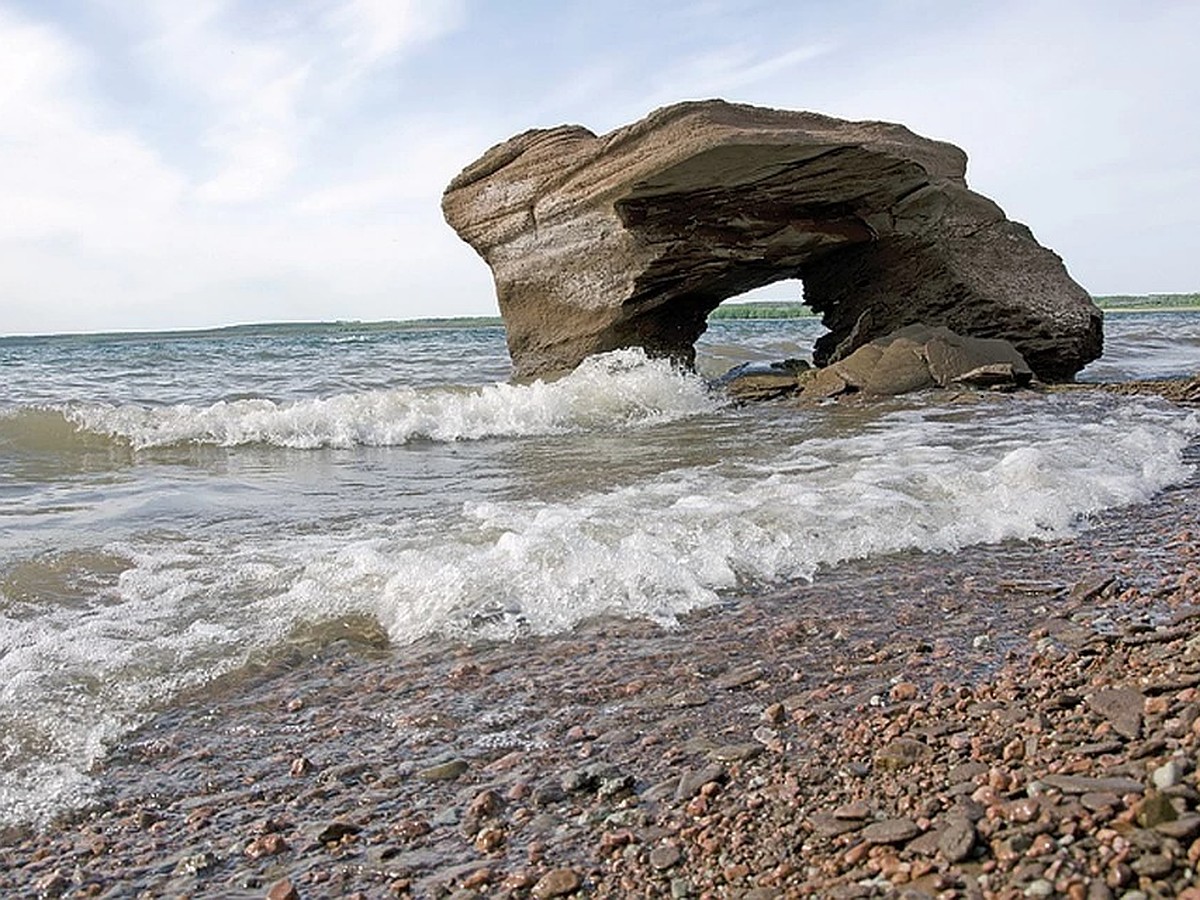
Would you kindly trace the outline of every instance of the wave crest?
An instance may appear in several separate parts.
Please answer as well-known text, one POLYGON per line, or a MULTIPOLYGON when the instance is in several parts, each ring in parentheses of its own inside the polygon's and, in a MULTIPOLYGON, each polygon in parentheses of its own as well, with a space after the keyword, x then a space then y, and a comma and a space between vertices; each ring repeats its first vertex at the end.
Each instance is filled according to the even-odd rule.
POLYGON ((648 359, 641 350, 627 349, 592 357, 560 380, 519 385, 498 383, 482 387, 397 388, 280 403, 265 398, 222 401, 204 407, 184 403, 160 408, 134 405, 78 407, 64 413, 77 428, 123 440, 137 450, 184 444, 206 444, 227 447, 256 444, 302 449, 403 445, 418 440, 445 442, 511 436, 543 435, 572 431, 655 423, 711 411, 720 404, 699 377, 677 371, 668 361, 648 359))

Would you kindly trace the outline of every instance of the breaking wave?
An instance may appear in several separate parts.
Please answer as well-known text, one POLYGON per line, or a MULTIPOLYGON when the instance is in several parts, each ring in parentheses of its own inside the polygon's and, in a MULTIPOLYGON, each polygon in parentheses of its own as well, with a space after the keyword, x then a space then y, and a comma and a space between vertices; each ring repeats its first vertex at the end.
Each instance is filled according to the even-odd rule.
POLYGON ((699 377, 682 373, 665 361, 648 359, 641 350, 620 350, 588 359, 573 372, 556 381, 522 385, 498 383, 482 387, 399 388, 280 403, 267 399, 241 399, 202 406, 183 404, 156 408, 137 405, 72 407, 64 411, 65 418, 81 430, 122 440, 136 450, 184 444, 206 444, 227 447, 255 444, 301 449, 401 445, 420 440, 447 442, 495 437, 529 436, 661 422, 714 410, 719 404, 699 377))

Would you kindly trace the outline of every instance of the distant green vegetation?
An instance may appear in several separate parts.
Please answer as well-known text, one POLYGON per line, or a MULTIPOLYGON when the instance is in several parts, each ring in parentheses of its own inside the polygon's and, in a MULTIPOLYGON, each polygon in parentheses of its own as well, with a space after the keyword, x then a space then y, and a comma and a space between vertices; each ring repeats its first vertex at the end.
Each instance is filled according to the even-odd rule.
POLYGON ((807 305, 796 301, 748 301, 737 303, 730 303, 719 306, 709 314, 709 320, 734 319, 783 319, 812 317, 816 315, 807 305))
MULTIPOLYGON (((717 307, 709 316, 709 320, 748 319, 784 319, 813 317, 819 315, 801 301, 747 301, 727 303, 717 307)), ((1113 311, 1137 310, 1200 309, 1200 293, 1182 294, 1112 295, 1092 297, 1101 309, 1113 311)))
POLYGON ((1097 306, 1106 310, 1141 310, 1186 309, 1200 308, 1200 293, 1183 294, 1116 295, 1098 296, 1093 298, 1097 306))

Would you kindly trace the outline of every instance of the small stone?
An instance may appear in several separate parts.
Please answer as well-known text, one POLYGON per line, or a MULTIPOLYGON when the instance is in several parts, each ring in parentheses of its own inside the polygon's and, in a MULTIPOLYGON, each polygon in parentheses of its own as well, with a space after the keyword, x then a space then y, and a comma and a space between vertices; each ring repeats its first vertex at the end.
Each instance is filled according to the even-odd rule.
POLYGON ((247 845, 244 852, 247 857, 254 859, 277 855, 288 849, 288 844, 280 834, 269 833, 257 837, 247 845))
POLYGON ((317 842, 321 844, 328 844, 339 843, 344 838, 354 836, 361 832, 361 827, 350 822, 334 821, 323 827, 316 835, 317 842))
POLYGON ((886 770, 896 770, 909 767, 931 755, 932 751, 929 746, 918 740, 907 738, 897 738, 879 750, 875 756, 875 765, 886 770))
POLYGON ((840 806, 833 811, 833 816, 838 819, 845 820, 864 820, 871 816, 871 808, 869 804, 864 801, 855 801, 840 806))
POLYGON ((314 765, 307 757, 301 756, 293 760, 290 766, 289 772, 292 777, 301 777, 310 773, 314 770, 314 765))
POLYGON ((1043 878, 1039 878, 1030 883, 1025 889, 1024 894, 1026 897, 1039 898, 1051 897, 1055 891, 1053 883, 1043 878))
POLYGON ((506 837, 504 829, 499 827, 490 826, 481 829, 477 834, 474 841, 475 849, 481 853, 490 853, 496 851, 504 845, 506 837))
POLYGON ((1200 835, 1200 815, 1188 814, 1173 820, 1161 822, 1154 826, 1156 832, 1166 837, 1170 837, 1182 841, 1191 841, 1200 835))
POLYGON ((725 744, 710 751, 709 756, 714 760, 720 762, 731 762, 744 761, 759 756, 764 750, 763 744, 756 742, 725 744))
POLYGON ((1129 740, 1137 740, 1141 733, 1145 696, 1139 691, 1132 688, 1114 688, 1099 691, 1095 694, 1087 698, 1088 705, 1097 713, 1109 721, 1116 732, 1129 740))
POLYGON ((1174 870, 1174 863, 1169 857, 1159 854, 1146 854, 1133 861, 1132 868, 1137 874, 1151 878, 1162 878, 1174 870))
POLYGON ((465 759, 454 759, 449 761, 433 765, 420 770, 416 773, 418 778, 430 782, 452 780, 457 778, 467 771, 469 765, 465 759))
POLYGON ((1099 792, 1109 792, 1118 794, 1135 793, 1144 793, 1145 785, 1139 780, 1119 776, 1111 777, 1092 777, 1073 775, 1051 774, 1041 779, 1044 783, 1066 794, 1085 794, 1099 792))
POLYGON ((919 694, 919 689, 917 685, 911 682, 900 682, 892 686, 889 692, 889 697, 892 702, 905 702, 915 700, 919 694))
POLYGON ((1135 813, 1138 824, 1145 828, 1153 828, 1163 823, 1173 821, 1178 818, 1178 814, 1167 796, 1156 791, 1146 793, 1145 797, 1135 806, 1135 813))
POLYGON ((1080 802, 1087 810, 1095 812, 1104 809, 1111 810, 1117 808, 1121 803, 1121 798, 1114 792, 1094 791, 1083 794, 1080 798, 1080 802))
POLYGON ((675 794, 675 800, 687 800, 697 795, 705 784, 713 782, 723 782, 727 777, 724 767, 715 763, 696 771, 684 770, 680 777, 675 794))
POLYGON ((915 837, 921 833, 921 829, 912 820, 904 818, 875 822, 863 829, 862 838, 870 843, 877 844, 891 844, 902 843, 915 837))
POLYGON ((468 807, 468 816, 478 819, 488 818, 497 815, 504 807, 505 801, 495 790, 486 789, 475 796, 468 807))
POLYGON ((187 856, 180 860, 174 870, 176 874, 191 875, 203 874, 217 864, 217 857, 210 851, 203 852, 187 856))
MULTIPOLYGON (((762 667, 758 665, 752 665, 725 674, 717 678, 714 683, 719 689, 731 691, 744 688, 761 679, 764 674, 762 667)), ((796 379, 792 378, 793 384, 796 379)))
POLYGON ((1154 786, 1160 790, 1165 790, 1180 784, 1185 773, 1184 763, 1177 759, 1173 759, 1155 769, 1151 776, 1154 786))
POLYGON ((34 883, 34 887, 40 897, 57 898, 65 892, 70 883, 59 871, 51 871, 38 878, 34 883))
POLYGON ((809 820, 815 832, 823 837, 834 837, 857 830, 862 827, 862 820, 840 819, 828 813, 814 813, 809 820))
POLYGON ((950 864, 960 863, 969 857, 974 847, 976 839, 976 831, 974 826, 965 816, 952 816, 938 837, 938 849, 950 864))
POLYGON ((783 703, 773 703, 765 708, 762 715, 763 720, 767 723, 777 725, 781 724, 785 721, 787 712, 783 703))
POLYGON ((284 878, 271 886, 266 895, 267 900, 300 900, 300 894, 292 883, 289 878, 284 878))
POLYGON ((649 861, 652 867, 660 871, 664 871, 673 867, 680 861, 682 855, 680 849, 672 844, 663 844, 654 848, 649 855, 649 861))
POLYGON ((536 882, 532 889, 532 896, 538 900, 544 900, 568 895, 578 890, 582 883, 580 875, 572 869, 566 868, 560 868, 549 871, 536 882))

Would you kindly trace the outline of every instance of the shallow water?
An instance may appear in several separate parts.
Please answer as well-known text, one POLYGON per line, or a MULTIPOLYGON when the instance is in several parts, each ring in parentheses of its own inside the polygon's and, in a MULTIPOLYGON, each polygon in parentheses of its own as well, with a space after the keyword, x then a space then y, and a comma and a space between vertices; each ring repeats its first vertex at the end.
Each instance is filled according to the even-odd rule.
MULTIPOLYGON (((471 639, 560 633, 597 614, 642 618, 670 627, 686 612, 773 586, 802 582, 823 566, 903 550, 953 550, 980 542, 1070 536, 1101 512, 1146 500, 1191 472, 1181 453, 1200 430, 1198 417, 1159 402, 1076 392, 1052 396, 987 396, 950 406, 921 396, 865 407, 734 407, 705 381, 739 362, 808 356, 821 328, 815 320, 715 322, 700 347, 699 375, 687 375, 628 351, 607 355, 550 384, 511 385, 500 328, 415 329, 390 326, 271 326, 226 333, 0 339, 0 772, 0 819, 43 818, 90 795, 87 768, 111 744, 188 689, 346 632, 344 622, 367 623, 400 644, 431 634, 471 639)), ((1099 379, 1177 375, 1200 371, 1200 315, 1109 317, 1109 354, 1084 374, 1099 379)))

